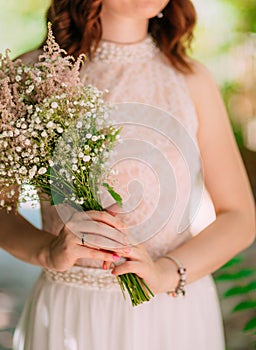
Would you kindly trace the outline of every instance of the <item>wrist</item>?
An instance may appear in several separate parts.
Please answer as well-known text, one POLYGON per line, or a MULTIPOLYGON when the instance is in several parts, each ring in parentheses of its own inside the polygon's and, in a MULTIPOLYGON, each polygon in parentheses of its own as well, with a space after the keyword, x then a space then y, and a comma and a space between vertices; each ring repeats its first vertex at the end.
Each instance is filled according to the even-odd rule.
POLYGON ((50 249, 52 242, 55 237, 51 235, 50 237, 46 237, 43 242, 43 244, 39 247, 36 258, 38 263, 42 268, 46 268, 50 269, 52 264, 51 265, 50 253, 50 249))
POLYGON ((177 272, 177 268, 175 264, 171 264, 168 260, 162 257, 158 258, 155 262, 159 271, 159 293, 165 293, 171 290, 175 289, 179 281, 179 276, 177 272))

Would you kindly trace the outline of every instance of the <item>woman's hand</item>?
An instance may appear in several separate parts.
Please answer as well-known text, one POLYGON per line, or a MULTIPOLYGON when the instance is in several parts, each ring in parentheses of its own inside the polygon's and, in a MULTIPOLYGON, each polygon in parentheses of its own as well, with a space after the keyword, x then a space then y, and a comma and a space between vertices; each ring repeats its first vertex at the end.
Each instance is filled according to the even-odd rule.
POLYGON ((127 241, 127 236, 121 231, 124 226, 122 222, 117 218, 106 212, 102 211, 103 212, 91 210, 86 212, 76 212, 64 226, 59 235, 48 241, 41 251, 41 257, 43 254, 44 267, 58 271, 64 271, 70 268, 76 263, 77 259, 83 258, 106 261, 110 264, 119 260, 121 258, 117 253, 117 251, 120 255, 128 251, 125 248, 127 241), (109 251, 98 248, 100 241, 99 237, 105 239, 105 242, 112 242, 117 247, 114 252, 109 251), (85 244, 83 245, 81 239, 83 231, 85 234, 85 244), (86 239, 87 233, 91 237, 89 245, 86 240, 86 239), (92 247, 92 242, 96 244, 92 247), (92 240, 95 235, 95 239, 93 242, 92 240), (114 242, 121 242, 118 244, 114 242))
POLYGON ((112 272, 115 275, 121 275, 127 273, 134 273, 143 278, 146 283, 154 294, 161 293, 169 291, 173 289, 177 286, 179 278, 176 266, 169 261, 165 259, 160 258, 154 262, 146 250, 143 245, 139 245, 131 248, 129 253, 125 253, 122 255, 128 259, 125 262, 117 266, 115 266, 112 272))

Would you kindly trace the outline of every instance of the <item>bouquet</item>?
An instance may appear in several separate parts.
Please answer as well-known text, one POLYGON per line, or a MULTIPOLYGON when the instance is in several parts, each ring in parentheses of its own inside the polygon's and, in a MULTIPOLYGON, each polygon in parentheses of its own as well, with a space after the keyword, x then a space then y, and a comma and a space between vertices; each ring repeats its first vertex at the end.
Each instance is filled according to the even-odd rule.
MULTIPOLYGON (((106 164, 112 149, 119 136, 120 130, 109 123, 108 117, 111 106, 103 102, 103 92, 90 85, 86 85, 81 81, 79 73, 80 67, 85 58, 82 54, 76 61, 59 47, 55 40, 49 24, 47 42, 37 62, 26 66, 21 60, 12 61, 7 50, 5 55, 0 55, 0 193, 5 198, 0 201, 0 208, 5 208, 9 211, 13 210, 17 204, 17 197, 15 188, 20 187, 24 184, 29 184, 48 197, 52 205, 64 203, 73 207, 78 210, 104 210, 99 200, 99 189, 103 185, 118 204, 122 206, 122 200, 109 183, 105 181, 109 176, 106 164)), ((152 293, 143 280, 134 274, 129 273, 117 277, 119 283, 124 296, 125 288, 128 292, 134 306, 150 299, 152 293)))

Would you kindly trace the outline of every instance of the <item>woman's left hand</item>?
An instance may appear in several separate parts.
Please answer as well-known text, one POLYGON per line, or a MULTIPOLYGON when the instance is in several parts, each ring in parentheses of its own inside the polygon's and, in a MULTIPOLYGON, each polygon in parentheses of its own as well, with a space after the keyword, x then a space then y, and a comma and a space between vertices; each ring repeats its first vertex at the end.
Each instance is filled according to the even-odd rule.
POLYGON ((154 294, 161 293, 165 292, 172 289, 177 285, 178 281, 178 277, 175 265, 165 259, 160 258, 155 261, 151 258, 144 246, 142 244, 140 245, 131 247, 130 252, 122 256, 127 259, 125 262, 118 265, 113 268, 112 273, 115 275, 121 275, 127 273, 134 273, 143 278, 146 283, 154 294))

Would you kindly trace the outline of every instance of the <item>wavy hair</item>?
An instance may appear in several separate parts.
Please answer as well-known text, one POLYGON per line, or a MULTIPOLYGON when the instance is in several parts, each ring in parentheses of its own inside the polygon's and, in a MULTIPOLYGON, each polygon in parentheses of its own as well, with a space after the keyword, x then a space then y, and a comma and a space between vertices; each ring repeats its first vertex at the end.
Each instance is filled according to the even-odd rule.
MULTIPOLYGON (((61 48, 66 50, 68 54, 78 57, 79 54, 84 53, 91 59, 102 37, 102 29, 100 15, 102 4, 102 0, 53 0, 47 14, 47 21, 51 22, 54 35, 61 48)), ((184 73, 192 71, 187 55, 187 51, 190 47, 193 36, 193 31, 196 21, 196 13, 193 5, 190 0, 170 0, 166 7, 162 10, 163 16, 162 18, 155 17, 149 20, 149 25, 148 30, 151 34, 160 50, 165 54, 176 69, 184 73)))

